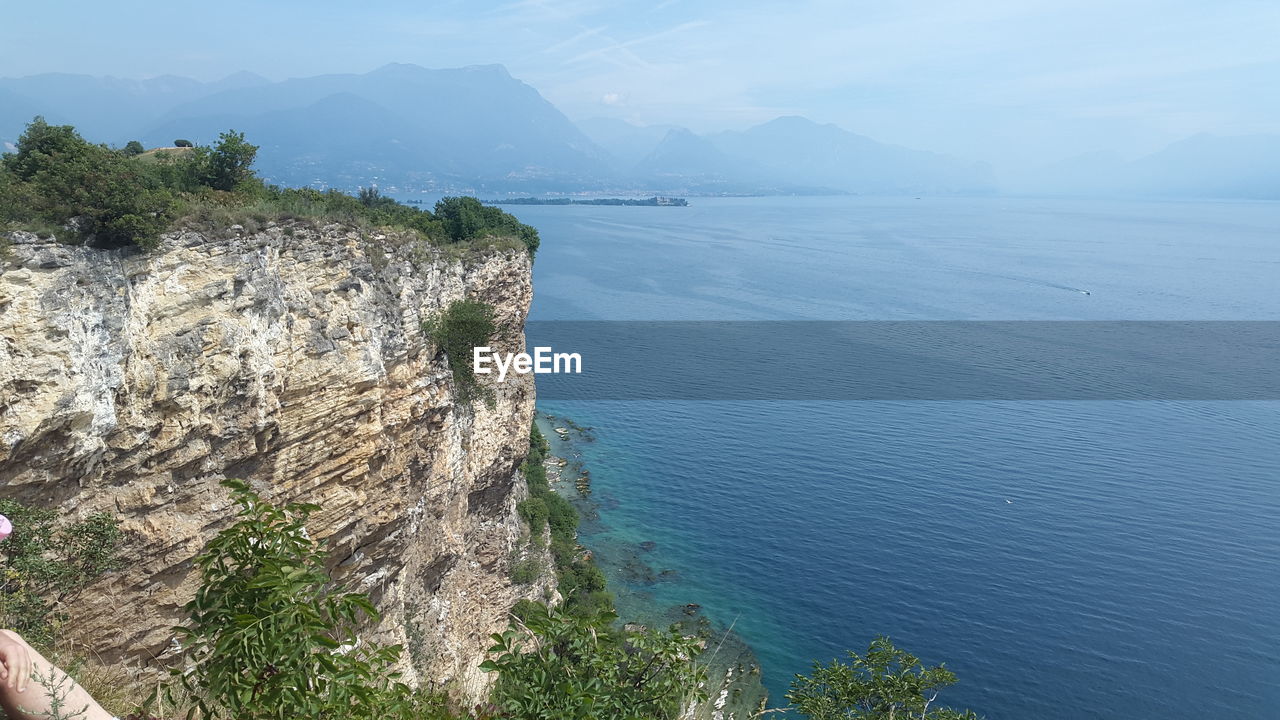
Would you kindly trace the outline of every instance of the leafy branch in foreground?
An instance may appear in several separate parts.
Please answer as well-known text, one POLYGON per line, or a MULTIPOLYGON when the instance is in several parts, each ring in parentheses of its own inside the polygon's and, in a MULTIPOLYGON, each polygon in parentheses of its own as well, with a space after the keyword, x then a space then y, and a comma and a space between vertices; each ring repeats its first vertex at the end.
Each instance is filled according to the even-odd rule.
POLYGON ((186 605, 191 621, 176 629, 184 654, 164 692, 170 699, 187 692, 204 716, 245 720, 273 718, 353 718, 359 720, 420 718, 422 712, 413 694, 393 670, 402 649, 398 646, 383 646, 359 639, 357 631, 362 619, 377 620, 376 611, 365 596, 334 586, 324 569, 325 552, 306 534, 305 523, 317 506, 300 504, 277 507, 258 497, 244 481, 225 481, 239 509, 237 522, 217 535, 194 561, 202 580, 193 600, 186 605))
POLYGON ((506 632, 492 636, 491 659, 483 663, 480 669, 500 673, 494 693, 494 704, 513 717, 531 720, 547 718, 573 718, 577 720, 664 720, 675 717, 687 703, 704 700, 705 667, 694 661, 701 650, 700 638, 682 635, 675 627, 662 631, 638 630, 611 631, 601 626, 613 618, 584 619, 537 603, 525 603, 519 618, 513 618, 506 632))
POLYGON ((942 665, 927 667, 916 657, 893 646, 889 638, 881 636, 872 641, 865 655, 849 651, 847 663, 836 660, 827 666, 816 662, 812 676, 797 675, 786 696, 794 709, 816 720, 977 720, 973 711, 959 711, 934 705, 940 690, 955 683, 957 677, 942 665))

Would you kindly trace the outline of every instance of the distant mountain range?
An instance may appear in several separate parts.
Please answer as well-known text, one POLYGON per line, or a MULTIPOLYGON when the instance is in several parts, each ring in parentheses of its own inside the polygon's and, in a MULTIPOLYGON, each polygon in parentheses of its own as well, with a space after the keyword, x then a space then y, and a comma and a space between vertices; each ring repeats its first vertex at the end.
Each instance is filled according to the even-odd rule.
MULTIPOLYGON (((136 138, 148 146, 170 145, 177 138, 210 144, 222 130, 235 128, 261 147, 258 166, 262 174, 278 184, 350 187, 373 184, 401 189, 488 195, 593 192, 665 194, 969 194, 994 192, 998 187, 991 168, 983 163, 888 144, 800 117, 782 117, 744 131, 700 135, 680 126, 637 126, 616 119, 596 118, 574 124, 535 90, 496 65, 436 70, 394 63, 365 74, 333 74, 274 82, 247 72, 211 83, 170 76, 138 81, 53 73, 0 81, 0 142, 13 143, 32 116, 43 115, 51 122, 73 124, 89 139, 119 145, 136 138)), ((1135 163, 1093 155, 1057 165, 1034 178, 1014 178, 1016 189, 1050 192, 1280 197, 1280 137, 1220 138, 1197 136, 1135 163)))
POLYGON ((884 144, 830 125, 821 125, 800 117, 782 117, 741 132, 722 132, 703 137, 676 126, 645 127, 630 125, 619 120, 595 119, 580 124, 586 134, 617 159, 632 161, 621 168, 625 175, 642 184, 671 187, 682 184, 690 190, 734 192, 749 188, 780 193, 850 192, 855 193, 989 193, 995 189, 994 173, 983 163, 961 161, 951 157, 884 144))
POLYGON ((1280 199, 1280 135, 1260 135, 1225 137, 1202 133, 1170 145, 1155 153, 1128 162, 1113 153, 1093 153, 1072 158, 1036 172, 1017 183, 1020 187, 1030 191, 1055 194, 1261 199, 1280 199))
POLYGON ((0 117, 0 139, 14 138, 33 114, 43 113, 50 122, 75 124, 90 139, 119 144, 138 138, 147 146, 170 145, 178 137, 200 143, 214 142, 219 132, 234 127, 260 146, 259 170, 275 182, 349 187, 374 183, 431 190, 512 191, 574 190, 597 187, 612 176, 609 157, 533 88, 511 77, 500 65, 437 70, 395 63, 366 74, 325 75, 274 82, 240 74, 212 84, 166 78, 138 82, 80 76, 50 75, 0 81, 0 99, 8 100, 0 117))

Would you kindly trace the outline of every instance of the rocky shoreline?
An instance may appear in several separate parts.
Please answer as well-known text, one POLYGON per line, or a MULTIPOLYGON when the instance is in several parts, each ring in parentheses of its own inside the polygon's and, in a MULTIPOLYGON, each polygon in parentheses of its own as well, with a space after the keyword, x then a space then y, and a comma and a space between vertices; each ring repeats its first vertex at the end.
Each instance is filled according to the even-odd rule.
POLYGON ((623 611, 625 621, 656 625, 680 624, 686 631, 704 636, 708 648, 703 656, 708 665, 707 701, 688 709, 681 720, 746 720, 759 716, 767 701, 758 659, 744 640, 733 631, 733 622, 726 625, 711 617, 697 603, 663 604, 644 590, 660 583, 679 583, 679 571, 654 565, 649 560, 659 545, 653 540, 630 543, 605 542, 603 538, 593 538, 606 526, 601 518, 601 509, 608 511, 615 501, 592 494, 591 473, 584 463, 580 445, 596 441, 592 428, 579 425, 568 418, 536 411, 535 419, 552 447, 544 463, 550 485, 574 504, 586 526, 599 529, 583 533, 579 541, 591 553, 607 578, 611 592, 629 594, 631 615, 623 611))

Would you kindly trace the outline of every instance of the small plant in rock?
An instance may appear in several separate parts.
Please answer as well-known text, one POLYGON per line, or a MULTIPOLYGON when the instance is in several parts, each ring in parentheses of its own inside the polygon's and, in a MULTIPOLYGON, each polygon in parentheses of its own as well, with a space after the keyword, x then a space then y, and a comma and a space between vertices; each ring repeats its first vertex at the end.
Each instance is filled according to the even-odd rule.
POLYGON ((493 307, 484 302, 469 300, 453 301, 439 316, 423 323, 423 330, 445 354, 454 382, 455 391, 460 401, 466 403, 478 398, 491 405, 494 399, 492 390, 481 385, 475 374, 472 362, 473 348, 488 345, 497 330, 493 307))

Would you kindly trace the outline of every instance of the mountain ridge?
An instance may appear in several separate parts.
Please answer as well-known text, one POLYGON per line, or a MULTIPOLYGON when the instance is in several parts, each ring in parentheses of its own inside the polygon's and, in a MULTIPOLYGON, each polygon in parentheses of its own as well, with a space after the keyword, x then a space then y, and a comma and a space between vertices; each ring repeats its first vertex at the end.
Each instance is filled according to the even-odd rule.
MULTIPOLYGON (((263 176, 281 184, 348 187, 372 184, 409 191, 518 194, 596 191, 640 193, 679 191, 694 194, 789 194, 884 190, 873 179, 862 183, 811 177, 810 169, 791 162, 760 163, 758 148, 745 153, 725 146, 725 137, 698 135, 676 125, 643 127, 606 119, 580 128, 531 86, 497 63, 434 70, 407 63, 390 63, 364 73, 334 73, 272 81, 242 70, 210 83, 170 76, 135 80, 67 74, 0 80, 0 94, 9 110, 0 112, 0 140, 12 142, 34 114, 43 114, 50 122, 76 124, 92 140, 120 145, 137 138, 150 146, 166 146, 178 138, 211 144, 222 130, 237 129, 261 146, 257 162, 263 176)), ((945 184, 926 178, 905 191, 950 190, 945 184)))
POLYGON ((1280 136, 1193 136, 1128 163, 1097 153, 1046 166, 1036 173, 998 179, 988 164, 881 142, 834 125, 791 114, 743 130, 698 134, 678 125, 637 125, 614 118, 592 118, 574 123, 534 88, 497 63, 434 70, 408 63, 389 63, 364 73, 333 73, 273 81, 242 70, 209 83, 171 75, 135 80, 64 72, 0 79, 0 147, 9 148, 34 115, 43 115, 54 124, 74 124, 90 139, 120 146, 134 138, 153 146, 168 146, 177 138, 212 144, 222 130, 237 129, 261 146, 257 164, 264 177, 281 184, 349 188, 374 184, 400 192, 513 195, 601 192, 636 194, 986 194, 1009 191, 1103 195, 1280 198, 1280 136))

